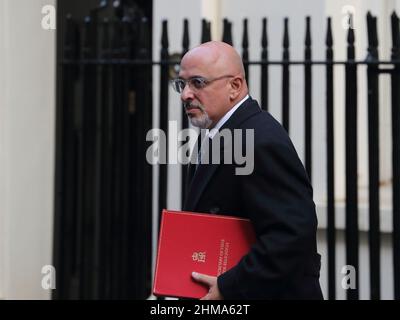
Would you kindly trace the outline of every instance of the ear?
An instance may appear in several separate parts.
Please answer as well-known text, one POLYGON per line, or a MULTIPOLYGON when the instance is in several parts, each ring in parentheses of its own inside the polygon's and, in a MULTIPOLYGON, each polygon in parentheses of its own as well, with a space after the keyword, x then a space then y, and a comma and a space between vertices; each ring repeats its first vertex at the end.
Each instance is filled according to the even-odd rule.
POLYGON ((231 89, 230 87, 230 92, 229 94, 230 100, 234 100, 238 97, 242 90, 243 86, 243 80, 240 76, 234 78, 230 81, 231 89))

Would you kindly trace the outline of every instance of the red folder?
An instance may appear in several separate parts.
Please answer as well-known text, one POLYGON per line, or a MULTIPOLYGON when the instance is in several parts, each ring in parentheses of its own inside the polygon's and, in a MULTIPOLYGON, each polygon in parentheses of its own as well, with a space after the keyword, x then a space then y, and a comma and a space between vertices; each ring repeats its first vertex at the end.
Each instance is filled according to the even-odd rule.
POLYGON ((250 220, 236 217, 188 212, 163 210, 160 232, 153 290, 153 294, 157 296, 200 298, 207 294, 208 287, 197 282, 191 276, 193 271, 200 273, 217 276, 235 266, 244 255, 249 252, 251 246, 255 241, 256 237, 250 220))

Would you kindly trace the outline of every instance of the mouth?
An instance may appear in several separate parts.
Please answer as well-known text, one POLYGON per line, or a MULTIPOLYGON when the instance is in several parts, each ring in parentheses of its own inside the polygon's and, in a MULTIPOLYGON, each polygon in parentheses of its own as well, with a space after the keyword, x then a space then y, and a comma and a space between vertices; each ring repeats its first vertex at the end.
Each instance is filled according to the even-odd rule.
POLYGON ((185 104, 184 107, 186 112, 188 113, 192 113, 196 111, 196 110, 200 110, 201 112, 202 108, 200 106, 192 104, 185 104))
POLYGON ((201 110, 198 108, 191 108, 193 109, 186 110, 186 114, 189 118, 193 118, 198 116, 199 113, 200 115, 201 110))

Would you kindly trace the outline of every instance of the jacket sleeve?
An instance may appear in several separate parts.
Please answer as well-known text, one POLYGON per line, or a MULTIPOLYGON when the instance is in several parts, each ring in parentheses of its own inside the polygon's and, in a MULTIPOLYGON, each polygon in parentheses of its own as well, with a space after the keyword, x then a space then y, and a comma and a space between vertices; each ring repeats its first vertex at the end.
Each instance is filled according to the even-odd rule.
POLYGON ((314 204, 312 198, 312 189, 303 166, 294 148, 290 142, 283 141, 256 145, 254 153, 254 169, 252 174, 245 176, 240 176, 240 181, 243 209, 254 225, 257 237, 257 241, 248 254, 243 257, 237 265, 218 277, 218 285, 221 293, 225 299, 279 299, 289 287, 298 274, 302 273, 307 260, 314 250, 317 223, 314 204))

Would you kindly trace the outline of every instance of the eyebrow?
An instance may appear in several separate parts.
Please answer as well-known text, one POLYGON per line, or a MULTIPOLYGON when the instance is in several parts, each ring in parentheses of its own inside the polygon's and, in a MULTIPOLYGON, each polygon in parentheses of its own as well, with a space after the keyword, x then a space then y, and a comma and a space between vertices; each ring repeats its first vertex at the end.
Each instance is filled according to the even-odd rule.
POLYGON ((190 77, 187 79, 183 78, 179 76, 178 79, 185 80, 189 80, 195 78, 202 78, 207 79, 203 76, 199 75, 195 75, 190 77))

